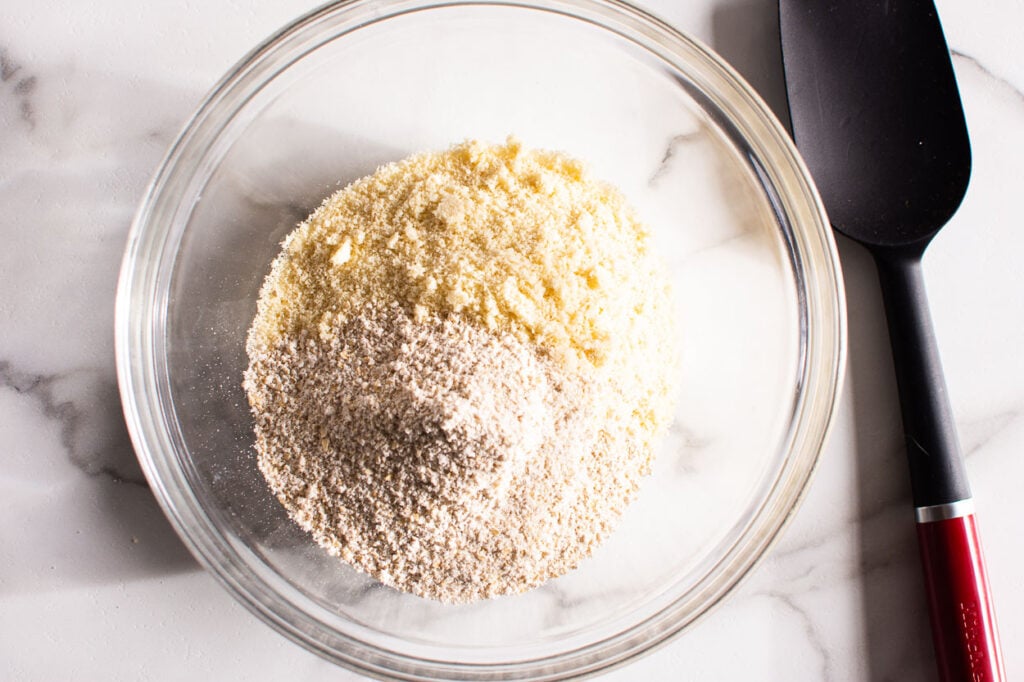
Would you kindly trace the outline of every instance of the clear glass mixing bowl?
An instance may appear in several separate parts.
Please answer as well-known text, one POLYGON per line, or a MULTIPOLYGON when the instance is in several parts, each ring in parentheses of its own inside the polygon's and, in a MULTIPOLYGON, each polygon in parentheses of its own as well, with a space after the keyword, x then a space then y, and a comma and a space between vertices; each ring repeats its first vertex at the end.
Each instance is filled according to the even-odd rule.
POLYGON ((156 497, 192 552, 242 603, 288 637, 332 660, 370 675, 410 679, 559 679, 620 664, 677 634, 724 597, 761 557, 795 508, 808 482, 832 419, 844 361, 844 304, 835 247, 820 202, 793 145, 759 98, 715 54, 665 24, 623 3, 597 0, 517 0, 513 2, 427 2, 420 0, 339 2, 296 21, 250 54, 216 87, 171 149, 147 193, 131 232, 117 299, 117 353, 121 395, 135 446, 156 497), (327 555, 287 518, 256 470, 250 417, 241 384, 245 332, 254 314, 257 291, 283 236, 329 193, 386 162, 469 138, 500 141, 511 133, 531 147, 554 148, 588 161, 597 175, 620 187, 649 225, 674 277, 683 348, 678 415, 650 476, 614 536, 576 571, 525 594, 463 606, 446 606, 389 590, 327 555))

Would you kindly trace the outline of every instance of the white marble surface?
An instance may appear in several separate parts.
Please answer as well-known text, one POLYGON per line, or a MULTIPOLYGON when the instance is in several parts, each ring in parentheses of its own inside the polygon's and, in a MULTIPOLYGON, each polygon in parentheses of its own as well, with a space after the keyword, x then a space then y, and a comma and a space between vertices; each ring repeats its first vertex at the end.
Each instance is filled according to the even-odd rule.
MULTIPOLYGON (((125 233, 152 169, 206 90, 252 45, 312 4, 298 0, 254 4, 225 1, 148 6, 123 0, 56 4, 9 0, 0 9, 0 381, 0 638, 0 677, 13 680, 358 679, 285 640, 240 607, 193 560, 164 519, 142 477, 123 425, 115 383, 112 335, 114 289, 125 233)), ((921 680, 934 678, 887 341, 871 262, 857 246, 841 242, 850 311, 850 363, 836 428, 809 494, 789 529, 753 575, 719 608, 677 641, 604 679, 750 679, 921 680)), ((1024 267, 1024 234, 1018 209, 1024 153, 1024 51, 1017 36, 1024 14, 1020 0, 942 0, 938 4, 952 49, 972 136, 974 174, 964 206, 928 252, 926 271, 948 382, 978 504, 1009 674, 1024 675, 1024 584, 1014 576, 1024 560, 1015 482, 1024 476, 1024 267)), ((781 102, 771 0, 655 1, 647 7, 720 50, 774 103, 781 102)))

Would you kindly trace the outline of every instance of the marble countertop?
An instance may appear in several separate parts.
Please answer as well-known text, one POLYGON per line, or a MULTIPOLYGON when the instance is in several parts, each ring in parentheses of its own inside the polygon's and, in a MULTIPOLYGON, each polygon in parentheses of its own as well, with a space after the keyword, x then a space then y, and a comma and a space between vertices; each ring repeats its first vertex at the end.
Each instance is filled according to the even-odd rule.
MULTIPOLYGON (((0 677, 12 680, 359 679, 282 638, 236 603, 192 558, 156 505, 134 456, 122 418, 113 365, 113 299, 125 235, 150 174, 204 93, 249 47, 314 4, 307 1, 178 3, 151 7, 123 0, 60 4, 8 0, 0 11, 0 352, 0 540, 0 677)), ((860 247, 840 239, 849 303, 849 366, 838 419, 811 489, 793 522, 753 575, 707 618, 676 641, 603 679, 927 680, 934 674, 891 363, 873 265, 860 247)), ((1024 175, 1024 53, 1018 35, 1024 16, 1020 0, 939 0, 939 9, 951 48, 972 138, 975 167, 964 206, 928 251, 925 268, 947 380, 976 498, 1009 675, 1024 672, 1024 582, 1014 577, 1024 559, 1014 481, 1024 476, 1024 327, 1024 236, 1017 204, 1024 175)), ((773 0, 651 0, 645 6, 720 51, 777 107, 782 103, 773 0)))

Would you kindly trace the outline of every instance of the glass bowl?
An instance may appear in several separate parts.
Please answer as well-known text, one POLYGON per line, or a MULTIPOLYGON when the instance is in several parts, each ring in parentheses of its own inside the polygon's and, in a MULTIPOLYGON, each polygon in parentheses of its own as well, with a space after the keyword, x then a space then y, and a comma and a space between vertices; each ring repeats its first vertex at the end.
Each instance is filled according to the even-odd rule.
POLYGON ((596 0, 517 0, 510 2, 355 1, 328 6, 305 16, 259 47, 228 74, 198 110, 156 174, 131 230, 117 298, 117 356, 121 395, 135 447, 152 489, 186 545, 238 600, 282 633, 321 655, 371 676, 405 679, 562 679, 623 663, 676 635, 723 598, 763 555, 800 500, 830 427, 844 363, 844 301, 835 247, 819 198, 787 135, 752 90, 710 50, 629 4, 596 0), (596 175, 620 187, 648 225, 674 279, 683 352, 677 417, 640 492, 609 540, 576 570, 527 594, 450 607, 391 590, 331 557, 290 521, 261 478, 255 463, 251 420, 242 386, 245 332, 253 317, 258 290, 283 236, 329 193, 389 161, 470 138, 499 142, 512 133, 530 147, 558 149, 588 162, 596 175))

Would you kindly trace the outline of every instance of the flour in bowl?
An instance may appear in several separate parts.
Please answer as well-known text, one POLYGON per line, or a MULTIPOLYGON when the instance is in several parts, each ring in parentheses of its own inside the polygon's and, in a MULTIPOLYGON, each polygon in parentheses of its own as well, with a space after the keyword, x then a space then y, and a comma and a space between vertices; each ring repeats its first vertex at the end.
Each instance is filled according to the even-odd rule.
POLYGON ((444 602, 463 602, 523 591, 575 568, 610 531, 649 470, 654 444, 670 418, 673 368, 678 356, 667 279, 650 248, 648 233, 616 190, 592 178, 581 163, 554 152, 530 151, 511 140, 502 146, 471 142, 392 164, 334 194, 287 238, 264 285, 247 345, 250 361, 244 382, 255 419, 260 470, 291 517, 329 551, 390 586, 444 602))

